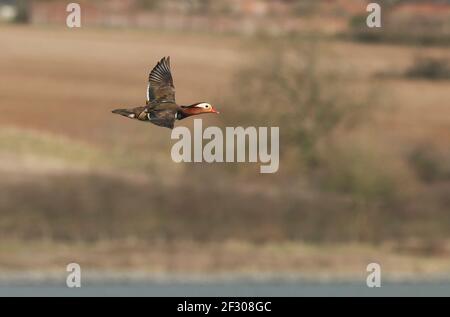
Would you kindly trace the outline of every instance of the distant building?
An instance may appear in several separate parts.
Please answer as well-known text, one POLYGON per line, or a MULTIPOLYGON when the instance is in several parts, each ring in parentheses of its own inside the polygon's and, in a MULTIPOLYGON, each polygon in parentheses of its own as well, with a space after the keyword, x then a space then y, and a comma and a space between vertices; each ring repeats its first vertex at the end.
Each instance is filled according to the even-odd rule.
POLYGON ((0 22, 11 22, 15 21, 19 13, 17 1, 13 0, 0 0, 0 22))
POLYGON ((29 22, 29 0, 0 0, 0 22, 4 22, 25 23, 29 22))

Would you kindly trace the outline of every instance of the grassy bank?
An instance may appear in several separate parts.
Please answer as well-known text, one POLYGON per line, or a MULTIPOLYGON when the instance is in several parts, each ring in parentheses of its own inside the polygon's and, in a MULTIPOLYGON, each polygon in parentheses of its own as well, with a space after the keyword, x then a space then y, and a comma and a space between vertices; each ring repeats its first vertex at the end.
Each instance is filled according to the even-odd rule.
POLYGON ((171 243, 165 242, 143 243, 135 240, 119 241, 107 241, 92 243, 66 243, 46 241, 23 243, 19 241, 10 240, 0 243, 0 269, 3 278, 14 275, 19 272, 40 272, 41 276, 63 275, 67 264, 75 261, 81 265, 84 273, 95 272, 132 276, 131 272, 139 272, 142 276, 153 277, 169 275, 206 276, 244 276, 264 278, 289 276, 294 277, 306 277, 314 279, 333 278, 346 278, 363 279, 367 276, 366 267, 369 263, 375 262, 381 265, 384 277, 420 279, 445 274, 450 271, 450 248, 434 254, 420 249, 419 245, 402 246, 395 243, 388 243, 377 246, 362 244, 328 244, 318 245, 294 242, 258 244, 236 241, 228 241, 220 243, 208 242, 200 243, 189 241, 171 243))

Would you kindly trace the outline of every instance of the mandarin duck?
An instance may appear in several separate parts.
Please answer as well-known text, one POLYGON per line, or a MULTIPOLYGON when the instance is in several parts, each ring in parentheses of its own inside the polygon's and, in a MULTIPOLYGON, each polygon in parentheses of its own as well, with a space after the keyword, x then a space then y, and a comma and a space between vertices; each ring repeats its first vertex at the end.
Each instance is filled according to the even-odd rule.
POLYGON ((170 57, 165 57, 160 60, 149 74, 147 92, 146 105, 127 109, 116 109, 111 112, 122 115, 128 118, 152 123, 156 125, 173 129, 176 120, 181 120, 190 116, 208 113, 220 113, 214 109, 212 105, 206 102, 200 102, 189 105, 178 105, 175 100, 175 89, 170 68, 170 57))

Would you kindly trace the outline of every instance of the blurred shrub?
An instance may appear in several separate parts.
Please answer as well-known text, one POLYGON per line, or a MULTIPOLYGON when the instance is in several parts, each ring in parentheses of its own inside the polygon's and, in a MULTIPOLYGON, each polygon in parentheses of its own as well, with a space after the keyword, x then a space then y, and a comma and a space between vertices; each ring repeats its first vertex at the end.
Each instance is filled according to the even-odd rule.
POLYGON ((349 36, 356 40, 366 42, 385 42, 400 43, 446 45, 450 45, 450 21, 448 18, 431 15, 419 15, 397 14, 388 10, 384 9, 385 14, 382 17, 382 28, 369 28, 366 24, 366 15, 359 15, 351 17, 349 21, 349 36))
POLYGON ((15 22, 18 23, 29 23, 30 21, 30 3, 26 0, 18 0, 17 3, 17 9, 18 7, 17 15, 15 19, 15 22))
POLYGON ((450 170, 448 170, 448 167, 444 166, 444 162, 448 161, 438 155, 435 150, 428 146, 419 146, 414 149, 410 154, 408 158, 409 164, 413 169, 419 179, 424 182, 429 183, 441 180, 450 180, 450 170))
POLYGON ((137 2, 139 8, 145 10, 150 10, 148 11, 156 10, 160 8, 163 1, 159 0, 140 0, 137 2))
POLYGON ((426 57, 417 57, 411 67, 405 71, 405 76, 412 78, 420 78, 436 80, 445 79, 450 79, 450 65, 449 60, 444 58, 426 57))
POLYGON ((268 50, 237 74, 232 91, 234 95, 224 102, 233 110, 226 114, 226 120, 234 123, 249 121, 253 124, 279 126, 281 147, 287 150, 295 150, 299 155, 302 164, 309 168, 320 166, 320 159, 319 148, 333 133, 344 126, 351 127, 358 123, 364 114, 366 116, 369 104, 367 100, 359 98, 350 92, 351 88, 345 74, 333 67, 327 67, 321 63, 320 55, 324 54, 323 50, 314 39, 302 40, 294 37, 287 40, 278 40, 268 44, 274 50, 268 50))
POLYGON ((320 3, 318 1, 312 0, 295 0, 293 3, 293 13, 299 16, 305 17, 309 17, 310 16, 318 13, 320 3))
POLYGON ((375 154, 366 149, 356 147, 342 148, 335 148, 333 156, 328 157, 326 165, 327 172, 322 181, 326 188, 351 195, 355 201, 374 202, 385 204, 391 202, 395 199, 396 189, 396 175, 389 170, 386 161, 382 165, 375 154))
POLYGON ((379 42, 383 39, 380 34, 381 33, 380 29, 375 28, 369 29, 366 24, 366 20, 367 16, 365 15, 356 15, 349 18, 349 23, 350 35, 353 39, 364 42, 379 42))

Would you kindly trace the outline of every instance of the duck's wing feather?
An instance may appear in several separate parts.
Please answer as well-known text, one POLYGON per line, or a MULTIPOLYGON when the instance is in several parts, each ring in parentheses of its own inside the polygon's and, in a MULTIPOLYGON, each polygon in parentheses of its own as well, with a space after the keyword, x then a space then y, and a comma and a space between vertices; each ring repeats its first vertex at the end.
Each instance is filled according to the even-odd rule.
POLYGON ((173 80, 170 69, 170 57, 163 57, 157 64, 149 74, 147 94, 147 105, 155 104, 163 102, 175 102, 175 88, 173 84, 173 80))
POLYGON ((166 109, 168 110, 154 110, 149 112, 149 118, 150 122, 156 125, 166 127, 172 129, 174 128, 174 125, 176 113, 172 110, 166 109))

